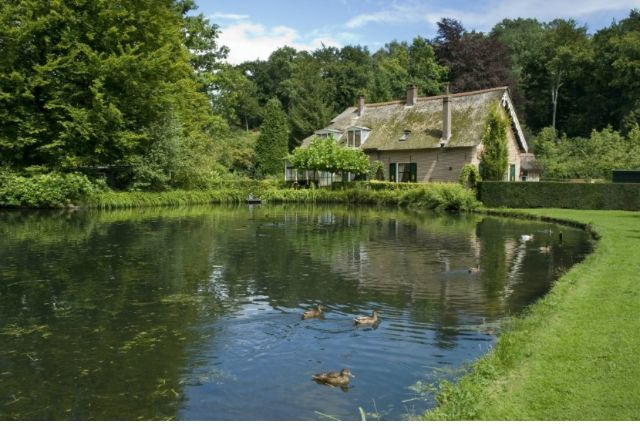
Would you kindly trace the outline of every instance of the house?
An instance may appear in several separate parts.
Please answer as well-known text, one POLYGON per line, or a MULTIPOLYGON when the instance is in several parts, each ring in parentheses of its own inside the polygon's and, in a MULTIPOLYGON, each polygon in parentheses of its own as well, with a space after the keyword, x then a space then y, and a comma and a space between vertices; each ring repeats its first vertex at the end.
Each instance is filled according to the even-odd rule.
MULTIPOLYGON (((479 165, 483 146, 482 139, 488 116, 493 105, 499 103, 504 114, 510 118, 512 125, 508 132, 508 168, 505 172, 505 180, 539 180, 539 167, 528 147, 510 98, 508 88, 504 87, 454 94, 446 93, 438 96, 418 97, 416 86, 409 86, 405 100, 370 104, 365 103, 364 97, 360 96, 357 101, 357 106, 348 108, 332 120, 326 128, 319 130, 303 141, 302 146, 308 146, 314 137, 334 138, 339 144, 356 149, 361 149, 368 155, 371 162, 380 161, 384 167, 386 180, 398 182, 449 182, 458 181, 462 168, 467 164, 479 165)), ((300 172, 288 167, 285 179, 290 180, 315 180, 321 184, 327 184, 336 179, 351 180, 353 176, 335 176, 325 172, 300 172)))

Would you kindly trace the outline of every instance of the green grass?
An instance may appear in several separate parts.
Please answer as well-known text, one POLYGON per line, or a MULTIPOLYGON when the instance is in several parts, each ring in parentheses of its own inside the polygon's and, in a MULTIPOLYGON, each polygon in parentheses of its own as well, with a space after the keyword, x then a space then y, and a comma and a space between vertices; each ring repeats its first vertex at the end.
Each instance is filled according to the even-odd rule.
POLYGON ((600 237, 595 250, 585 261, 573 268, 556 283, 550 293, 532 307, 527 314, 508 323, 493 352, 475 364, 469 373, 456 384, 444 383, 438 396, 439 407, 425 414, 424 419, 451 420, 455 419, 510 420, 639 420, 640 414, 640 212, 535 209, 531 210, 513 210, 509 212, 549 217, 588 224, 600 237))

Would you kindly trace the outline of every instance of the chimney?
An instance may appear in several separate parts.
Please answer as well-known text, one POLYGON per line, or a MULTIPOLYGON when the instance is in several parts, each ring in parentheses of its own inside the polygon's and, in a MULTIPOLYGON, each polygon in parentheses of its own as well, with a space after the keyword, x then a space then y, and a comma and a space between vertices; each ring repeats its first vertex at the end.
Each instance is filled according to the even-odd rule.
POLYGON ((416 104, 417 98, 417 87, 414 85, 410 85, 412 86, 408 86, 407 91, 406 106, 412 106, 416 104))
POLYGON ((358 116, 362 116, 364 111, 365 103, 365 99, 363 95, 359 95, 357 101, 357 110, 358 116))
POLYGON ((447 142, 451 137, 451 105, 449 93, 449 83, 445 83, 445 93, 443 97, 443 120, 442 137, 441 141, 447 142))

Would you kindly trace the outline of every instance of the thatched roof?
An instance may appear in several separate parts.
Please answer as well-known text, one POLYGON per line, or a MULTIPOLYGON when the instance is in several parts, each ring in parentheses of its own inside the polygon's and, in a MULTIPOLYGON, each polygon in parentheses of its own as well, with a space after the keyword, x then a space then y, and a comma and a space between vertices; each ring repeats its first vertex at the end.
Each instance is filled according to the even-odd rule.
POLYGON ((526 153, 521 155, 521 169, 529 171, 535 171, 539 172, 543 170, 541 166, 536 159, 534 153, 526 153))
MULTIPOLYGON (((326 129, 336 129, 343 132, 338 141, 346 145, 347 129, 354 127, 364 127, 372 130, 361 149, 366 150, 395 150, 439 148, 442 137, 443 96, 428 97, 418 98, 414 106, 406 106, 405 100, 365 105, 363 113, 360 117, 356 106, 348 108, 332 120, 326 129), (410 132, 408 137, 403 137, 406 131, 410 132)), ((450 95, 452 135, 446 147, 470 147, 478 145, 481 141, 485 125, 491 106, 500 101, 508 101, 507 86, 491 89, 450 95)), ((307 146, 311 140, 312 135, 303 141, 303 146, 307 146)), ((526 142, 521 142, 524 151, 526 152, 526 142)), ((511 114, 512 108, 506 110, 511 114)))

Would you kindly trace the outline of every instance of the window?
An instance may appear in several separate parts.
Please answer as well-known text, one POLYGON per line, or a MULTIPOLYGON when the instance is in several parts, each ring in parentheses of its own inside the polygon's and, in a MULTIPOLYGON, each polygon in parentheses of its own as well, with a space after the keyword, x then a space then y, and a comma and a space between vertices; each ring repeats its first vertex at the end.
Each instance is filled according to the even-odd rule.
POLYGON ((417 163, 390 163, 390 181, 399 182, 417 182, 417 163))
POLYGON ((526 182, 528 178, 528 170, 521 170, 521 179, 526 182))
POLYGON ((360 130, 349 130, 348 132, 347 145, 348 147, 352 147, 357 148, 361 146, 362 135, 362 131, 360 130))

